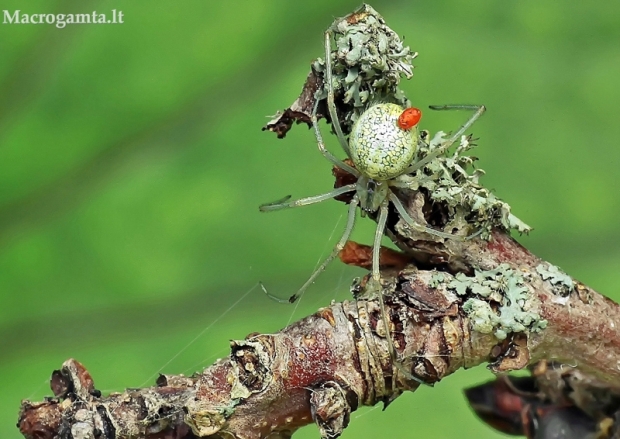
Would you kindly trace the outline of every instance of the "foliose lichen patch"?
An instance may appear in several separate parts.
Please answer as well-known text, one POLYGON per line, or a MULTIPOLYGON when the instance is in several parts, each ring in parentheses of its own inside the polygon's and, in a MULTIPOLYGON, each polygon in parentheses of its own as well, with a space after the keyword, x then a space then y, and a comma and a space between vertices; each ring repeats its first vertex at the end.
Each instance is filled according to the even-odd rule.
POLYGON ((572 278, 561 270, 559 267, 548 263, 541 263, 535 268, 543 280, 548 281, 552 284, 554 292, 562 296, 567 296, 575 289, 575 284, 572 278))
MULTIPOLYGON (((471 229, 477 232, 482 239, 490 239, 492 229, 496 227, 506 230, 514 229, 520 233, 529 233, 532 228, 512 214, 510 205, 498 198, 489 190, 483 187, 479 182, 480 176, 484 175, 484 171, 473 167, 476 158, 465 154, 476 146, 468 136, 463 136, 459 145, 452 154, 441 155, 414 173, 398 177, 403 185, 413 190, 426 189, 433 201, 444 203, 449 210, 449 215, 452 219, 451 223, 446 228, 461 228, 469 223, 471 229)), ((441 145, 445 139, 446 133, 439 131, 428 143, 421 140, 418 145, 418 160, 423 158, 441 145)))
MULTIPOLYGON (((539 332, 547 326, 547 322, 536 312, 532 310, 531 294, 522 275, 507 264, 500 264, 496 269, 484 271, 475 271, 474 277, 469 277, 461 273, 457 274, 445 287, 453 291, 459 296, 468 298, 463 305, 463 309, 470 319, 473 330, 487 334, 494 334, 498 339, 503 340, 512 332, 539 332), (493 308, 491 303, 497 303, 499 307, 493 308)), ((438 277, 433 279, 436 285, 443 281, 438 277)))
MULTIPOLYGON (((349 132, 353 124, 365 110, 370 102, 386 102, 399 104, 403 107, 409 107, 410 103, 398 86, 402 75, 408 79, 412 77, 413 71, 412 60, 418 55, 402 43, 397 33, 387 26, 382 16, 369 5, 363 4, 358 10, 346 17, 336 20, 328 30, 334 35, 336 49, 331 52, 334 93, 342 95, 342 102, 349 105, 349 111, 342 115, 343 132, 349 132)), ((319 58, 313 62, 313 69, 321 73, 325 73, 325 59, 319 58)), ((327 84, 317 92, 317 99, 324 99, 327 95, 327 84)))

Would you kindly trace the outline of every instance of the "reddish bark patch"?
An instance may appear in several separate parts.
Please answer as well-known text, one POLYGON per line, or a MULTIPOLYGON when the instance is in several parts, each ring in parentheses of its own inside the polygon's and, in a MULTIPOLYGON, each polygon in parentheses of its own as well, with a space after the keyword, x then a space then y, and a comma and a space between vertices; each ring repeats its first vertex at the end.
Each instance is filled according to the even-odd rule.
MULTIPOLYGON (((356 183, 357 179, 355 176, 344 170, 334 165, 332 169, 332 173, 335 178, 334 188, 336 189, 350 184, 356 183)), ((333 199, 349 204, 354 196, 354 192, 348 192, 333 198, 333 199)), ((344 163, 354 168, 356 168, 351 159, 345 159, 344 163)))
POLYGON ((487 250, 493 254, 495 259, 499 263, 509 263, 513 265, 521 263, 530 265, 534 265, 535 257, 524 247, 505 232, 494 229, 492 233, 492 238, 487 245, 487 250))
POLYGON ((23 401, 21 409, 18 424, 20 431, 25 437, 30 438, 44 439, 57 437, 57 433, 62 419, 62 413, 60 405, 56 401, 52 401, 33 404, 27 401, 23 401))
MULTIPOLYGON (((342 262, 348 265, 356 266, 370 270, 372 267, 372 247, 354 242, 349 240, 339 255, 342 262)), ((409 262, 409 258, 404 254, 386 247, 381 247, 380 252, 380 266, 382 269, 391 268, 402 270, 409 262)))

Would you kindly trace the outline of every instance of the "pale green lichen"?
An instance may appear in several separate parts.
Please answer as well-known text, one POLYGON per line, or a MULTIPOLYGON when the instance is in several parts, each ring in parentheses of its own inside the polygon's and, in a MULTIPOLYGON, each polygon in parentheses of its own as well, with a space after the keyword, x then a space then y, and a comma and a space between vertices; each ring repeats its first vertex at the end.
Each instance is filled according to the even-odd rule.
POLYGON ((479 299, 471 298, 466 301, 463 306, 463 309, 467 314, 471 322, 472 329, 478 332, 486 334, 493 333, 499 323, 499 319, 496 313, 493 311, 488 302, 479 299))
MULTIPOLYGON (((463 136, 459 145, 451 155, 440 156, 433 160, 423 169, 417 170, 414 174, 404 175, 398 178, 403 186, 416 190, 423 188, 427 190, 432 200, 443 203, 449 210, 448 214, 452 220, 445 228, 462 228, 469 224, 484 239, 490 239, 491 231, 495 226, 507 230, 515 229, 520 233, 527 233, 532 229, 512 214, 510 206, 498 198, 494 194, 479 183, 480 176, 485 174, 482 169, 468 170, 476 159, 464 153, 476 146, 469 137, 463 136)), ((419 141, 418 161, 440 146, 447 135, 443 132, 439 132, 428 142, 419 141)))
POLYGON ((556 266, 546 263, 537 265, 536 270, 540 275, 543 280, 548 281, 552 284, 555 292, 560 295, 567 296, 574 290, 575 285, 573 279, 556 266))
POLYGON ((458 296, 470 296, 463 305, 463 309, 471 320, 473 329, 479 332, 488 334, 492 333, 500 340, 505 339, 510 332, 537 332, 547 327, 547 321, 541 318, 539 314, 531 310, 530 293, 523 276, 506 264, 501 264, 495 270, 480 271, 476 270, 472 278, 459 273, 447 284, 447 288, 454 291, 458 296), (489 302, 494 302, 499 305, 497 311, 494 311, 489 302))
POLYGON ((429 282, 429 286, 432 288, 437 288, 446 281, 446 277, 444 273, 438 272, 434 272, 431 277, 430 281, 429 282))
MULTIPOLYGON (((349 132, 353 124, 366 109, 369 102, 391 102, 408 108, 410 103, 398 86, 402 75, 410 79, 413 73, 412 61, 418 54, 412 52, 408 46, 404 46, 398 35, 387 26, 382 16, 369 5, 363 4, 359 9, 346 17, 335 20, 328 31, 333 33, 336 49, 331 51, 332 67, 332 79, 335 95, 342 95, 342 102, 350 107, 341 116, 341 124, 344 132, 349 132)), ((325 73, 325 60, 319 57, 313 64, 313 69, 321 73, 325 73)), ((318 91, 316 97, 321 100, 327 96, 327 85, 318 91)))

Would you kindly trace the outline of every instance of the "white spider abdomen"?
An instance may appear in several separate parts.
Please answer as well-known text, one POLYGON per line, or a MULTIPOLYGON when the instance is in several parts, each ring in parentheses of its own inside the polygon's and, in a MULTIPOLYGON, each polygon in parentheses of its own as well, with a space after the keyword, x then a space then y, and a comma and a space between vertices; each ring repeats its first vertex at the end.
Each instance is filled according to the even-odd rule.
POLYGON ((400 128, 397 123, 399 116, 405 111, 400 105, 381 103, 371 107, 363 113, 353 126, 349 140, 349 144, 353 162, 358 170, 366 176, 375 180, 384 181, 394 178, 400 175, 411 165, 416 153, 418 138, 418 131, 417 126, 407 130, 400 128))

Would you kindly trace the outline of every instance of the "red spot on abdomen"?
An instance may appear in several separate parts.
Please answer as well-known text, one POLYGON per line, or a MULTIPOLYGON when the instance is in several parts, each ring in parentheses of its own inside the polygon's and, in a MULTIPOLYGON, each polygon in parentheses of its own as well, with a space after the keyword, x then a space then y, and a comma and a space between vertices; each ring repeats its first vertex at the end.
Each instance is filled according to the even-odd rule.
POLYGON ((398 119, 398 126, 403 129, 407 130, 412 128, 418 124, 420 120, 422 115, 421 111, 417 108, 410 107, 410 108, 405 109, 398 119))

